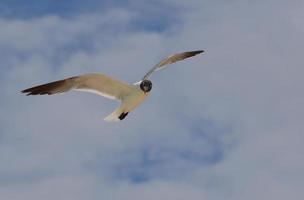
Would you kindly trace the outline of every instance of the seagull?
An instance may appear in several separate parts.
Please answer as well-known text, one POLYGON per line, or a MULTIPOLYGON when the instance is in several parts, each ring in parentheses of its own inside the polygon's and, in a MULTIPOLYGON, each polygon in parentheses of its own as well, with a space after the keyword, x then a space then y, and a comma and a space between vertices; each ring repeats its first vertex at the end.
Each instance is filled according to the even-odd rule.
POLYGON ((174 54, 162 60, 146 73, 140 81, 133 84, 129 84, 112 78, 106 75, 99 73, 93 73, 76 76, 40 85, 26 89, 21 92, 27 95, 50 95, 67 92, 71 90, 81 91, 93 93, 97 94, 110 99, 117 100, 121 102, 120 106, 114 110, 111 114, 104 118, 104 120, 109 121, 119 121, 124 119, 128 114, 130 112, 140 105, 146 98, 149 94, 152 88, 152 82, 148 79, 152 73, 159 70, 164 68, 170 64, 192 57, 196 55, 205 52, 202 50, 198 50, 194 51, 190 51, 174 54))

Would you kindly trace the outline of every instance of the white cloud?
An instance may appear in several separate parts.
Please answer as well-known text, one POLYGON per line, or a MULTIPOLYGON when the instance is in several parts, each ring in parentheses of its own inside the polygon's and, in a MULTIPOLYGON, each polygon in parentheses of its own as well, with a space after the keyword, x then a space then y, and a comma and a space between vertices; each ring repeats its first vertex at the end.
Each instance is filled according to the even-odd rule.
POLYGON ((227 4, 208 3, 199 8, 200 2, 192 1, 187 7, 195 8, 192 12, 186 10, 179 24, 174 24, 163 32, 137 31, 131 24, 139 16, 128 10, 115 10, 102 14, 93 13, 71 18, 48 16, 39 19, 17 20, 1 19, 0 45, 2 64, 1 74, 0 127, 0 193, 1 199, 81 199, 85 198, 96 199, 202 199, 273 199, 300 198, 303 194, 303 147, 302 124, 303 106, 301 53, 303 40, 300 36, 302 32, 302 23, 299 19, 301 4, 283 2, 275 4, 258 2, 253 5, 238 1, 227 4), (125 120, 117 124, 107 124, 101 119, 117 105, 112 102, 93 95, 74 93, 56 96, 24 97, 18 91, 32 85, 86 72, 99 71, 129 82, 135 82, 154 64, 167 54, 189 49, 203 49, 207 52, 203 55, 177 64, 153 76, 154 86, 151 97, 125 120), (204 160, 209 157, 216 158, 217 150, 222 154, 216 161, 204 160))

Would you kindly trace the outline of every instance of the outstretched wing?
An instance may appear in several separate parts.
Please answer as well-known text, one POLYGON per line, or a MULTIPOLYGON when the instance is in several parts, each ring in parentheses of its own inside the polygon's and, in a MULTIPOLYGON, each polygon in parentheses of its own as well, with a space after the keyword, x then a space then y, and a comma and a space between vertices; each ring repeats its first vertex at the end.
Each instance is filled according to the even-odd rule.
POLYGON ((111 99, 116 99, 121 100, 130 93, 133 87, 130 85, 114 79, 105 75, 101 74, 84 74, 86 75, 77 76, 57 81, 37 86, 23 90, 22 92, 28 95, 43 95, 47 94, 50 95, 58 93, 62 93, 67 92, 71 90, 76 90, 94 93, 111 99))
POLYGON ((187 58, 192 57, 205 51, 201 50, 198 50, 196 51, 192 51, 180 53, 175 54, 168 57, 164 59, 156 65, 144 76, 142 80, 146 79, 154 72, 159 70, 163 68, 167 65, 172 64, 179 61, 183 60, 187 58))

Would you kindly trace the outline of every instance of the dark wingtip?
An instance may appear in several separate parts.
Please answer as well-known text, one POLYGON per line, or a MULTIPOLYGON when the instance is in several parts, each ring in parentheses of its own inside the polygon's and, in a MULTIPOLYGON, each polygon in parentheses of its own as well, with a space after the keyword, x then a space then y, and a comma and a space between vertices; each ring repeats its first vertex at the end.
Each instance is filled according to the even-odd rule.
POLYGON ((182 59, 183 59, 195 56, 199 54, 204 52, 204 50, 197 50, 193 51, 190 51, 182 53, 183 55, 182 59))
POLYGON ((23 93, 27 96, 30 95, 30 91, 27 90, 29 89, 24 89, 26 90, 23 90, 19 93, 23 93))
POLYGON ((199 54, 205 52, 204 50, 198 50, 193 52, 196 54, 199 54))
POLYGON ((65 92, 66 91, 71 88, 62 88, 64 84, 67 80, 66 78, 65 80, 53 81, 55 82, 48 83, 23 90, 22 93, 28 93, 25 95, 47 95, 45 94, 49 95, 57 93, 65 92))
POLYGON ((36 95, 40 93, 34 93, 36 92, 32 89, 34 88, 27 88, 29 89, 22 90, 21 93, 23 93, 27 96, 32 95, 36 95))
POLYGON ((38 95, 49 94, 51 93, 47 93, 39 90, 38 91, 36 87, 32 88, 29 88, 21 91, 21 93, 23 93, 27 96, 34 95, 38 95))

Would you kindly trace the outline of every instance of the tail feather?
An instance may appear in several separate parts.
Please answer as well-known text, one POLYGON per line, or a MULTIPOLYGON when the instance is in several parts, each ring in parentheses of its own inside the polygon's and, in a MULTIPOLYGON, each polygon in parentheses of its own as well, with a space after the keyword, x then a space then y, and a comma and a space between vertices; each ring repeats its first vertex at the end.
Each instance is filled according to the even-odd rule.
POLYGON ((122 120, 127 116, 128 112, 124 112, 124 111, 121 106, 116 109, 110 114, 106 117, 104 119, 105 121, 112 122, 116 122, 122 120))

